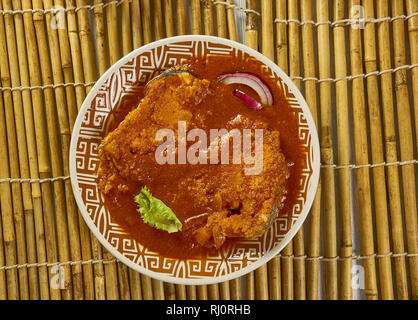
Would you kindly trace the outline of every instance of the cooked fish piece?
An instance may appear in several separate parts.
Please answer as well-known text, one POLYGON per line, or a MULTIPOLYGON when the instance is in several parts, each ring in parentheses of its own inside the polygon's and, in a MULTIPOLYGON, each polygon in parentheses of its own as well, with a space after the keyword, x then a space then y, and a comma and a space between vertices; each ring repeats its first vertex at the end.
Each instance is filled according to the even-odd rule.
MULTIPOLYGON (((230 119, 219 114, 223 109, 209 110, 213 103, 219 103, 213 90, 217 88, 211 81, 197 78, 192 73, 176 71, 153 80, 148 84, 146 94, 139 107, 129 113, 123 122, 112 132, 105 137, 100 148, 99 189, 116 203, 120 192, 137 192, 145 185, 157 196, 163 197, 164 203, 174 211, 184 225, 182 233, 185 238, 195 237, 196 245, 219 248, 224 244, 227 238, 249 238, 261 235, 270 225, 280 208, 286 195, 286 182, 289 172, 285 157, 280 150, 280 132, 269 127, 265 122, 245 114, 239 114, 230 119), (232 163, 233 152, 230 152, 230 164, 209 164, 160 165, 156 162, 155 153, 161 142, 156 140, 156 132, 161 129, 170 129, 177 134, 179 121, 187 122, 187 129, 200 128, 209 135, 210 130, 224 128, 229 131, 248 129, 254 134, 256 129, 263 129, 261 161, 262 168, 259 173, 252 175, 246 174, 246 170, 252 168, 254 164, 246 164, 243 153, 240 163, 232 163), (190 219, 197 215, 200 219, 190 219), (219 127, 213 129, 214 123, 219 127)), ((252 150, 254 150, 255 136, 252 137, 252 150)), ((176 156, 179 151, 176 143, 176 156)))

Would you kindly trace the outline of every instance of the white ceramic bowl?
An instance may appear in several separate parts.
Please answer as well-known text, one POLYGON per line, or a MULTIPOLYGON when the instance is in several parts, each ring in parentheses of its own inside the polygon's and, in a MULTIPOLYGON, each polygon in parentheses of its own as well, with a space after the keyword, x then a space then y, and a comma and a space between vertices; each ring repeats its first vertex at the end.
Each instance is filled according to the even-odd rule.
POLYGON ((320 152, 317 131, 310 111, 301 93, 287 75, 274 63, 258 52, 239 43, 216 37, 195 35, 168 38, 151 43, 135 50, 118 61, 101 76, 84 101, 75 124, 71 141, 70 160, 70 172, 74 195, 82 215, 91 230, 105 248, 113 254, 116 258, 135 270, 149 276, 163 281, 181 284, 195 285, 210 284, 230 280, 250 272, 267 262, 281 251, 293 237, 305 221, 316 193, 320 170, 320 152), (299 121, 299 135, 306 150, 306 157, 302 173, 300 194, 291 212, 276 218, 268 231, 262 236, 256 239, 241 241, 231 247, 222 247, 216 256, 208 256, 201 259, 190 259, 182 260, 162 257, 144 247, 124 233, 118 225, 112 221, 111 213, 105 207, 96 183, 98 160, 98 150, 107 117, 123 96, 134 90, 139 83, 144 85, 159 72, 179 63, 186 58, 200 54, 213 54, 232 55, 243 52, 262 62, 285 94, 299 121))

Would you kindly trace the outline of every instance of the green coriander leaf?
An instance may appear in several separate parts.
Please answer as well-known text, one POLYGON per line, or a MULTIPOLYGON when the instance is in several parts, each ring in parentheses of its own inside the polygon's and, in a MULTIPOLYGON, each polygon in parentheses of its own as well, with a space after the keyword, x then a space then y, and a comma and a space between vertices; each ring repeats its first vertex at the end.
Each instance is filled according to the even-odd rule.
POLYGON ((143 221, 152 227, 159 229, 164 230, 170 233, 181 231, 182 227, 182 224, 171 209, 160 200, 154 197, 146 186, 142 188, 139 194, 134 197, 134 200, 138 205, 137 211, 141 214, 143 221))

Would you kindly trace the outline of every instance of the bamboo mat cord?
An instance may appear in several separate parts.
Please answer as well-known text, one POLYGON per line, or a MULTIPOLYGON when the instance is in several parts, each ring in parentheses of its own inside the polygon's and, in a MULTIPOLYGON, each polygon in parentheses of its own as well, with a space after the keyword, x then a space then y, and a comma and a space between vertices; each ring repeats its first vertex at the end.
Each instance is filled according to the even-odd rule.
MULTIPOLYGON (((403 225, 399 177, 399 172, 397 167, 390 165, 387 169, 387 179, 389 200, 391 227, 393 250, 396 253, 404 252, 403 225)), ((392 79, 392 74, 385 74, 381 76, 381 82, 382 102, 384 131, 385 151, 386 161, 398 161, 395 121, 393 98, 392 94, 393 90, 392 79)), ((389 31, 390 30, 389 21, 384 21, 379 24, 377 30, 378 35, 379 59, 379 64, 381 68, 386 69, 391 67, 391 61, 389 31)), ((397 298, 404 300, 409 298, 406 269, 405 256, 399 256, 394 262, 397 298)), ((383 17, 388 15, 388 0, 379 0, 377 3, 377 17, 383 17)))
MULTIPOLYGON (((307 258, 319 256, 320 238, 320 226, 321 192, 321 184, 319 181, 317 193, 307 220, 308 228, 307 258)), ((302 48, 303 56, 304 76, 310 78, 315 77, 316 73, 316 66, 314 54, 314 38, 312 25, 307 24, 302 26, 302 48)), ((312 300, 318 300, 319 296, 319 261, 315 259, 313 260, 307 259, 307 299, 312 300)), ((304 82, 304 86, 306 101, 309 106, 315 122, 318 126, 317 86, 314 80, 304 82)), ((301 21, 308 21, 312 19, 312 9, 310 1, 306 0, 301 3, 301 21)))
MULTIPOLYGON (((282 251, 280 256, 281 268, 281 277, 282 299, 288 300, 293 299, 293 239, 282 251)), ((278 23, 276 24, 277 42, 277 48, 276 53, 277 57, 276 61, 279 67, 289 75, 288 51, 289 51, 288 39, 287 24, 278 23)), ((287 18, 287 0, 280 0, 276 2, 276 18, 284 20, 287 18)))
MULTIPOLYGON (((358 186, 357 193, 359 204, 359 215, 362 222, 360 225, 362 255, 374 255, 374 248, 371 195, 369 170, 365 168, 361 168, 356 171, 357 182, 358 186)), ((353 115, 356 164, 360 165, 368 163, 369 159, 365 107, 364 84, 362 79, 354 79, 352 83, 352 93, 353 115)), ((362 54, 361 33, 361 29, 349 28, 350 44, 350 51, 351 73, 358 74, 363 72, 362 63, 363 58, 362 54)), ((367 299, 378 299, 375 258, 363 260, 363 265, 365 273, 365 293, 367 299)), ((360 6, 360 1, 350 0, 349 7, 360 6)), ((350 18, 356 13, 350 12, 350 18)))
MULTIPOLYGON (((321 175, 322 182, 323 206, 324 244, 324 251, 325 257, 333 257, 337 255, 336 222, 335 181, 334 171, 330 168, 323 168, 321 175)), ((331 87, 330 82, 319 82, 320 98, 320 124, 319 128, 320 132, 321 162, 326 165, 334 163, 332 132, 331 87)), ((330 51, 330 27, 326 23, 317 27, 318 37, 319 75, 319 79, 326 79, 331 76, 330 51)), ((330 300, 334 300, 338 299, 338 294, 337 265, 336 261, 332 260, 327 262, 325 271, 326 277, 326 298, 330 300)), ((317 16, 320 21, 329 20, 329 10, 328 1, 320 0, 317 3, 317 16)))
MULTIPOLYGON (((390 242, 387 199, 386 180, 385 169, 382 167, 372 168, 373 175, 375 219, 377 235, 377 254, 384 254, 390 253, 390 242)), ((366 79, 367 83, 368 102, 370 130, 372 163, 379 163, 384 161, 384 152, 382 140, 382 135, 380 104, 377 76, 371 76, 366 79)), ((374 24, 366 22, 364 32, 364 51, 365 71, 369 73, 377 71, 377 61, 375 36, 376 32, 374 24)), ((392 279, 392 269, 390 257, 379 259, 378 264, 379 270, 381 298, 385 300, 393 300, 394 297, 392 279)), ((361 2, 364 8, 364 14, 366 19, 374 17, 374 6, 373 1, 366 0, 361 2)))
MULTIPOLYGON (((346 167, 338 171, 339 189, 338 197, 339 199, 339 211, 341 236, 340 255, 346 259, 341 262, 340 275, 340 297, 344 300, 352 300, 352 261, 350 258, 352 254, 351 204, 350 179, 350 172, 347 166, 350 161, 350 140, 348 94, 347 79, 336 82, 336 97, 337 131, 338 165, 346 167)), ((344 25, 335 25, 333 30, 334 42, 335 77, 344 78, 347 74, 346 41, 344 25)), ((334 20, 341 20, 345 15, 345 4, 343 0, 334 0, 334 20)))
MULTIPOLYGON (((395 72, 395 88, 397 105, 399 128, 400 150, 401 161, 407 161, 414 159, 412 124, 412 120, 410 108, 408 81, 405 69, 395 72)), ((407 247, 408 253, 414 254, 418 252, 418 243, 417 210, 416 187, 415 171, 413 165, 402 166, 405 219, 407 247)), ((405 32, 405 27, 402 20, 397 20, 393 22, 393 59, 395 68, 406 63, 405 32)), ((409 265, 411 283, 412 299, 418 299, 418 257, 408 259, 409 265)), ((392 15, 395 16, 404 14, 403 2, 396 0, 391 2, 392 15)))

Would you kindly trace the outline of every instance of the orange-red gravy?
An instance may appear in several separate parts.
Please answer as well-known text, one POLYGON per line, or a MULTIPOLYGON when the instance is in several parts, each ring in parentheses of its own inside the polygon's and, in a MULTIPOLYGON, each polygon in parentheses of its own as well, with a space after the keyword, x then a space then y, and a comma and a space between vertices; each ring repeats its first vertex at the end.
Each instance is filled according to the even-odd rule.
MULTIPOLYGON (((211 56, 205 59, 192 60, 185 63, 190 71, 200 78, 215 81, 219 75, 227 73, 242 72, 247 72, 259 75, 271 89, 274 97, 274 105, 259 111, 250 109, 239 99, 233 95, 233 89, 238 88, 257 99, 257 95, 249 87, 238 85, 231 85, 229 90, 221 92, 216 96, 216 116, 213 121, 219 120, 223 113, 229 117, 233 114, 241 114, 261 119, 275 129, 280 130, 281 150, 286 158, 290 171, 290 177, 287 181, 287 193, 283 208, 279 211, 279 215, 291 210, 300 191, 300 178, 304 151, 298 133, 298 122, 281 90, 273 80, 263 77, 260 73, 261 63, 255 60, 248 61, 238 57, 211 56)), ((157 252, 163 256, 178 258, 190 258, 205 255, 211 249, 203 248, 197 245, 192 232, 205 224, 206 217, 188 220, 187 224, 183 224, 183 231, 172 234, 150 227, 143 222, 137 210, 137 206, 133 199, 135 192, 139 192, 138 185, 131 185, 129 190, 137 190, 131 194, 121 193, 115 196, 118 200, 105 198, 105 203, 111 213, 112 219, 117 223, 133 238, 150 250, 157 252)), ((123 120, 130 111, 137 107, 145 92, 141 91, 135 95, 128 95, 123 98, 118 108, 113 113, 103 137, 116 128, 123 120)), ((191 207, 186 196, 183 202, 177 197, 176 205, 170 207, 182 221, 194 216, 198 216, 203 212, 191 207)), ((170 186, 167 182, 163 185, 157 179, 147 185, 154 195, 166 203, 170 202, 174 195, 170 194, 170 186)), ((201 108, 213 108, 213 98, 206 106, 204 100, 201 108)), ((164 176, 164 166, 161 166, 161 172, 166 181, 171 177, 164 176)), ((217 129, 221 128, 215 122, 209 126, 217 129)), ((172 177, 172 183, 176 184, 176 177, 172 177)), ((119 181, 115 180, 115 184, 122 182, 126 184, 126 181, 119 181)), ((234 240, 228 239, 225 245, 234 240)))

